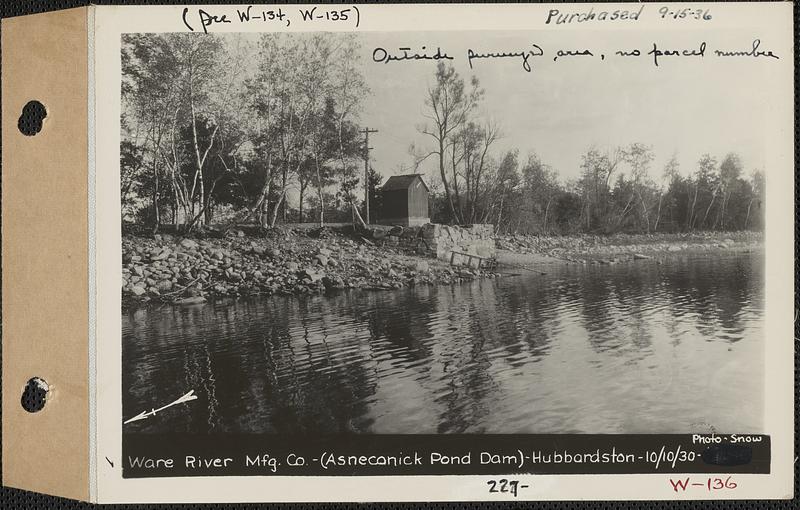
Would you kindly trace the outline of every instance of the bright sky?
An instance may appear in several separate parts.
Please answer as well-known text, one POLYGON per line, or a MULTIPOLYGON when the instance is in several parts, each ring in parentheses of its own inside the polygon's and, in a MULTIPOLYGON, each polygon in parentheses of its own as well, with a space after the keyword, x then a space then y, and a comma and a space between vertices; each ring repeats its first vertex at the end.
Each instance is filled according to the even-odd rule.
MULTIPOLYGON (((707 152, 720 159, 731 150, 741 155, 746 175, 756 168, 763 169, 764 100, 770 72, 770 59, 721 59, 710 55, 715 48, 750 49, 753 34, 705 34, 708 45, 704 59, 662 57, 657 68, 649 55, 626 60, 613 56, 615 50, 640 48, 644 54, 657 42, 660 48, 694 49, 703 41, 701 34, 675 32, 654 36, 643 32, 588 34, 532 32, 486 32, 477 37, 475 32, 391 33, 362 33, 364 72, 372 93, 366 100, 361 124, 380 131, 370 137, 374 167, 385 176, 413 170, 409 147, 413 142, 420 149, 432 147, 430 140, 416 129, 423 121, 424 99, 428 85, 434 81, 435 61, 372 62, 372 51, 378 46, 400 55, 400 46, 420 51, 423 45, 433 54, 438 46, 456 59, 451 61, 465 79, 475 73, 486 92, 479 114, 500 124, 505 137, 496 145, 498 160, 507 149, 519 148, 521 162, 532 150, 556 170, 562 180, 577 178, 582 155, 592 144, 604 149, 637 141, 653 147, 656 156, 650 175, 658 181, 665 162, 676 152, 684 175, 693 171, 701 155, 707 152), (528 50, 534 42, 543 48, 546 56, 533 59, 532 73, 523 71, 519 58, 473 61, 475 69, 470 72, 466 56, 468 47, 478 52, 528 50), (576 57, 552 62, 556 49, 585 49, 605 54, 607 59, 576 57)), ((433 175, 436 163, 431 157, 422 173, 433 175)))

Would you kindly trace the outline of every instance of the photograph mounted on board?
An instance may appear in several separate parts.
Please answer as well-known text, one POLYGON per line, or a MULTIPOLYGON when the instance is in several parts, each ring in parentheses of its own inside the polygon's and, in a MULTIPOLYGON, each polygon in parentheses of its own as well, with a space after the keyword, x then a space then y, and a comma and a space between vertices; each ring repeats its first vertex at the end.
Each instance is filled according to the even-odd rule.
POLYGON ((123 436, 154 434, 759 434, 765 431, 764 237, 767 167, 765 83, 778 56, 767 54, 768 42, 721 32, 702 46, 692 32, 678 30, 633 48, 629 32, 605 33, 602 48, 569 44, 551 32, 492 31, 475 32, 129 33, 121 36, 122 386, 123 436))

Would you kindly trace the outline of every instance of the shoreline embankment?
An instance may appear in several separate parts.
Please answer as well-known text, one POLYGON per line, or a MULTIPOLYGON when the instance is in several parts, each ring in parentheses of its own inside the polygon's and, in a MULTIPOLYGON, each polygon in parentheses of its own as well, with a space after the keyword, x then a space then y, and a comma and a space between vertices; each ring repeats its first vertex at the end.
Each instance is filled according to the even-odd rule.
MULTIPOLYGON (((445 285, 501 276, 518 268, 536 269, 553 264, 617 264, 652 258, 660 262, 677 255, 690 254, 714 255, 726 252, 759 250, 762 245, 762 234, 752 232, 705 232, 682 234, 617 234, 609 236, 576 235, 554 236, 493 235, 480 231, 481 248, 494 244, 497 267, 454 266, 448 256, 432 256, 430 244, 423 249, 419 246, 435 229, 420 230, 415 238, 408 235, 410 231, 374 230, 370 233, 356 232, 350 227, 294 228, 283 227, 247 234, 242 230, 233 230, 224 236, 199 235, 188 237, 166 234, 145 235, 125 234, 122 240, 122 298, 124 307, 135 307, 151 302, 184 305, 201 303, 213 298, 267 295, 297 295, 320 294, 348 289, 388 290, 420 285, 445 285)), ((440 228, 449 240, 451 228, 440 228)), ((442 242, 438 228, 436 234, 441 252, 442 242)))

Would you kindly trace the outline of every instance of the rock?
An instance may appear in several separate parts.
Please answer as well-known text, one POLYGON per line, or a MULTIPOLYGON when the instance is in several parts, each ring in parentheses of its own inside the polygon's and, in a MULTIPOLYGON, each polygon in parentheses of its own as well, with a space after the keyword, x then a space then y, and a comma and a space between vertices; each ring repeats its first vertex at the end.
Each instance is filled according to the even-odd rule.
POLYGON ((320 254, 315 257, 315 258, 319 263, 320 265, 325 266, 328 264, 328 258, 324 255, 320 254))
POLYGON ((156 284, 156 288, 157 288, 159 292, 167 292, 171 291, 173 287, 173 283, 169 280, 161 280, 156 284))
POLYGON ((156 249, 151 252, 151 261, 159 261, 167 259, 171 253, 169 249, 165 248, 160 250, 156 249))
POLYGON ((296 271, 299 269, 299 265, 295 262, 294 261, 290 261, 286 263, 286 269, 290 271, 296 271))
POLYGON ((672 245, 668 247, 667 251, 672 252, 681 251, 681 246, 677 245, 672 245))
POLYGON ((337 277, 333 278, 329 277, 330 276, 326 276, 321 279, 326 289, 336 289, 345 287, 343 280, 337 277))
POLYGON ((265 252, 265 254, 271 258, 279 258, 281 255, 281 251, 278 249, 273 247, 269 247, 265 252))
POLYGON ((414 266, 414 270, 417 272, 426 272, 430 271, 430 266, 428 262, 426 261, 417 261, 414 266))
POLYGON ((146 289, 144 287, 140 286, 133 286, 131 290, 132 293, 137 296, 141 296, 145 294, 146 293, 146 289))
POLYGON ((311 269, 306 269, 302 271, 301 275, 304 279, 309 280, 312 284, 323 279, 325 275, 324 273, 320 271, 318 272, 311 269))
POLYGON ((638 253, 634 253, 633 255, 633 259, 636 260, 643 260, 650 259, 653 257, 638 253))
POLYGON ((330 257, 332 253, 330 249, 324 248, 320 248, 318 252, 319 254, 324 256, 326 257, 330 257))
POLYGON ((135 274, 140 277, 142 277, 144 273, 143 267, 138 265, 134 265, 132 269, 135 274))
POLYGON ((193 239, 183 238, 185 239, 181 240, 180 245, 182 247, 190 250, 197 249, 199 245, 196 241, 192 240, 193 239))

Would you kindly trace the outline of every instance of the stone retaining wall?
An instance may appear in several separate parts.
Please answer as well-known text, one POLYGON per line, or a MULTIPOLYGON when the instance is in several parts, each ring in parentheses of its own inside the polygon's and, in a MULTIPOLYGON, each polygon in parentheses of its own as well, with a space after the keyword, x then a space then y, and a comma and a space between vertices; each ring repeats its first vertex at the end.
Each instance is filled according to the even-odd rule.
MULTIPOLYGON (((421 254, 448 262, 452 261, 457 265, 469 265, 469 258, 457 254, 465 253, 487 258, 492 258, 496 256, 495 242, 493 236, 494 227, 490 224, 479 224, 458 226, 435 224, 429 223, 418 227, 394 227, 390 230, 380 231, 375 231, 375 238, 384 240, 389 245, 412 249, 421 254)), ((479 259, 473 259, 473 265, 477 263, 479 259)))

